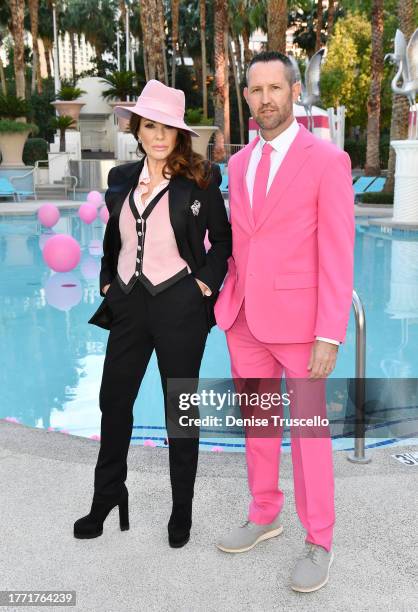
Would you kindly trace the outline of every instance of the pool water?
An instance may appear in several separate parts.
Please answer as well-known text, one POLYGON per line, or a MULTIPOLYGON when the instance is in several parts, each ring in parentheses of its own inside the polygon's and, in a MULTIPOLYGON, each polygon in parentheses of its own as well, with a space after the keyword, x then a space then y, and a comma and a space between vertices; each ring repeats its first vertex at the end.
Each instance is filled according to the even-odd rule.
MULTIPOLYGON (((0 220, 0 332, 2 340, 0 418, 15 420, 29 426, 54 430, 86 437, 94 437, 100 434, 100 413, 98 399, 104 355, 108 332, 87 323, 101 300, 98 290, 98 278, 104 225, 99 219, 88 226, 80 220, 75 211, 65 211, 53 229, 54 233, 70 233, 80 244, 83 253, 80 263, 74 271, 67 273, 55 273, 48 268, 42 259, 42 248, 51 233, 40 226, 35 216, 3 216, 0 220)), ((367 323, 367 377, 418 378, 418 232, 385 232, 365 226, 357 226, 355 252, 355 287, 365 307, 367 323)), ((134 429, 131 443, 164 446, 165 434, 160 378, 154 354, 150 363, 134 407, 134 429)), ((215 327, 209 335, 200 375, 205 378, 228 378, 231 372, 224 332, 215 327)), ((340 348, 337 366, 333 376, 341 378, 354 376, 355 352, 355 318, 351 315, 346 341, 340 348)), ((202 438, 202 447, 211 450, 243 450, 243 440, 228 440, 216 441, 202 438)), ((333 440, 335 448, 348 449, 352 447, 352 439, 333 440)), ((402 439, 379 440, 374 444, 368 438, 368 446, 405 443, 402 439)), ((288 450, 290 440, 283 440, 283 449, 288 450)))

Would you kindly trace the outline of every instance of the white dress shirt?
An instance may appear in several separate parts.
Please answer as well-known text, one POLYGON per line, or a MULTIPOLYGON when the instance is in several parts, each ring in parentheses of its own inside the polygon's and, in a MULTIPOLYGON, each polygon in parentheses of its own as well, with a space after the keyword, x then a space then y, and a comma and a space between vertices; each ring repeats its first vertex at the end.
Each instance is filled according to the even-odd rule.
MULTIPOLYGON (((270 169, 267 187, 267 193, 280 166, 299 130, 299 125, 295 118, 294 118, 291 124, 281 133, 268 143, 273 147, 270 159, 270 169)), ((263 137, 260 129, 258 133, 260 139, 252 151, 246 176, 246 180, 251 208, 252 206, 252 200, 256 170, 262 154, 262 148, 267 141, 263 137)), ((316 337, 316 339, 328 342, 332 344, 339 345, 339 341, 323 337, 316 337)))

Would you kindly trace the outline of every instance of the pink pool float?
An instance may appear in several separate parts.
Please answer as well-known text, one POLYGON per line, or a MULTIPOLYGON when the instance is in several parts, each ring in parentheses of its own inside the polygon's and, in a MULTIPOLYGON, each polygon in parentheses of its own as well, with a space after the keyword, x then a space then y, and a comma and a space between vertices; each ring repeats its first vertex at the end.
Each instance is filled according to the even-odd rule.
POLYGON ((97 207, 101 205, 103 200, 102 195, 101 193, 95 190, 93 190, 88 193, 87 198, 87 202, 91 203, 97 207))
POLYGON ((81 220, 87 224, 91 224, 97 217, 97 207, 93 204, 89 202, 81 204, 78 210, 78 215, 81 220))
POLYGON ((37 212, 37 216, 40 223, 44 226, 49 228, 55 225, 58 221, 60 217, 60 213, 58 207, 50 203, 46 203, 39 208, 37 212))
POLYGON ((150 439, 146 439, 144 442, 144 446, 151 447, 155 447, 157 446, 156 442, 150 439))
POLYGON ((67 272, 73 270, 79 263, 81 256, 81 251, 79 243, 71 236, 64 234, 57 234, 59 235, 52 236, 45 244, 42 252, 45 263, 52 269, 57 272, 67 272))

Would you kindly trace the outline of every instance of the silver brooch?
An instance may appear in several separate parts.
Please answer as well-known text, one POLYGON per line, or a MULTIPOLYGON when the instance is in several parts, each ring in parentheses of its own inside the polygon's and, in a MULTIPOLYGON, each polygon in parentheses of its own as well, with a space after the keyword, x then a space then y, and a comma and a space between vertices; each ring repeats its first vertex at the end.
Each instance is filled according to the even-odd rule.
POLYGON ((191 209, 194 215, 197 216, 199 213, 200 208, 201 204, 198 200, 195 200, 193 204, 191 205, 191 209))

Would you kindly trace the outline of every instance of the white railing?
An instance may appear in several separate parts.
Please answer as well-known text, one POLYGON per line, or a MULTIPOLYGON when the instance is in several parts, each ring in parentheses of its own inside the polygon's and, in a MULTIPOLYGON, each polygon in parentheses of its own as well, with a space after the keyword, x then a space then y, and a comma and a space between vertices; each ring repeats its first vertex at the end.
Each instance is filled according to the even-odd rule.
MULTIPOLYGON (((15 186, 13 183, 14 180, 22 179, 34 174, 35 168, 33 168, 30 170, 22 175, 13 176, 9 177, 9 181, 12 183, 13 187, 15 186)), ((35 180, 33 180, 33 192, 37 201, 37 197, 35 180)), ((18 196, 17 195, 19 201, 19 194, 18 196)))
MULTIPOLYGON (((58 157, 67 156, 67 162, 65 168, 65 173, 63 177, 63 181, 65 196, 68 197, 68 184, 65 179, 71 179, 74 183, 71 188, 73 192, 73 200, 75 200, 75 190, 78 184, 78 178, 75 176, 70 174, 69 167, 69 152, 61 152, 54 155, 53 161, 54 159, 55 161, 58 157)), ((49 159, 44 160, 36 160, 34 170, 35 174, 35 179, 34 184, 38 184, 38 175, 39 165, 42 163, 50 163, 49 159)))

